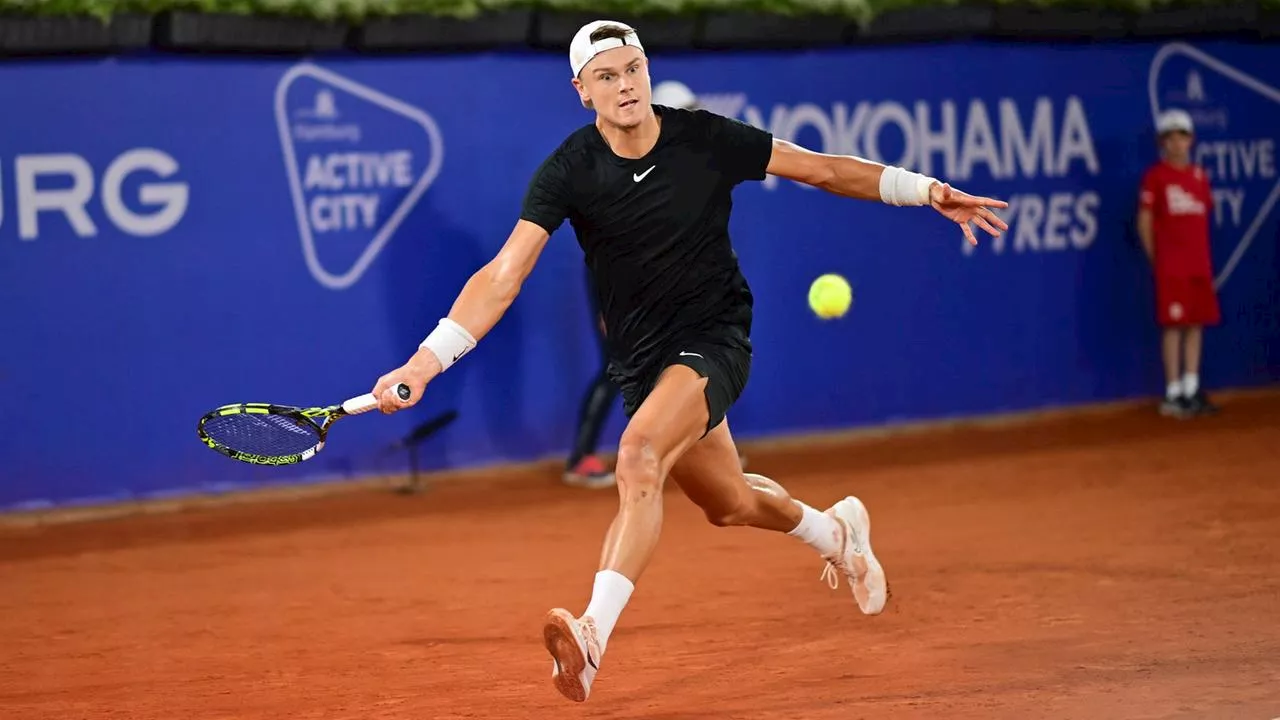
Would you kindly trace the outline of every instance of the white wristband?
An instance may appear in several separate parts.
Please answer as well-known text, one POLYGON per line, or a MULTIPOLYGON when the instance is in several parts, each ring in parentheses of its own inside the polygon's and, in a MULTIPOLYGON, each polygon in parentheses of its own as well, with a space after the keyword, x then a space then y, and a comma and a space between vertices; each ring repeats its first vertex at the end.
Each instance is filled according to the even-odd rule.
POLYGON ((930 204, 930 188, 936 180, 928 176, 908 171, 900 167, 886 166, 881 175, 879 187, 882 201, 887 204, 898 206, 917 206, 930 204))
POLYGON ((420 343, 419 347, 428 349, 437 357, 442 367, 442 372, 455 363, 464 355, 476 346, 477 341, 467 330, 457 323, 446 317, 441 319, 435 329, 420 343))

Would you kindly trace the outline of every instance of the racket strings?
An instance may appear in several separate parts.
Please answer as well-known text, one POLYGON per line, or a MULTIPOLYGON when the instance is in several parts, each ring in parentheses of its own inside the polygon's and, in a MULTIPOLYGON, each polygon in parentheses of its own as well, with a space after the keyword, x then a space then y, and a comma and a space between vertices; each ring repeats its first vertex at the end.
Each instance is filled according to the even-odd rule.
POLYGON ((315 446, 320 440, 319 429, 309 421, 281 414, 257 414, 238 413, 210 418, 204 425, 205 432, 214 442, 236 451, 269 457, 282 457, 301 453, 315 446))

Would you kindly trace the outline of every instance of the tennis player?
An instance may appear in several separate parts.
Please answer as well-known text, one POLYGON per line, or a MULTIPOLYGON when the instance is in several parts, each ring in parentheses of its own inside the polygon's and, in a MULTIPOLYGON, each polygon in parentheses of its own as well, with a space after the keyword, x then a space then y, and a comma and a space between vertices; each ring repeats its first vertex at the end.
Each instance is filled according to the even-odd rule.
POLYGON ((959 226, 969 243, 977 243, 970 222, 996 237, 1008 226, 991 211, 1008 203, 966 194, 930 177, 852 157, 811 152, 744 123, 705 111, 653 106, 645 51, 635 30, 619 22, 596 21, 581 27, 570 44, 571 82, 584 106, 595 111, 595 121, 573 132, 538 168, 527 190, 519 220, 499 253, 467 281, 452 307, 407 363, 381 377, 372 388, 386 414, 415 405, 429 382, 473 349, 512 304, 552 233, 568 219, 593 275, 607 327, 611 375, 621 390, 628 422, 620 438, 615 470, 621 506, 605 537, 590 602, 581 616, 557 607, 544 618, 544 642, 553 659, 553 683, 570 700, 586 701, 617 622, 655 550, 663 520, 663 483, 669 476, 716 526, 748 526, 788 534, 811 546, 827 563, 821 576, 835 589, 843 573, 863 614, 880 614, 888 597, 887 575, 871 550, 869 513, 859 499, 850 495, 822 512, 793 498, 774 480, 742 471, 725 415, 745 387, 752 359, 751 331, 753 300, 728 236, 732 188, 771 173, 851 198, 882 201, 895 206, 929 206, 959 226), (409 401, 400 401, 389 389, 402 380, 413 390, 409 401))
MULTIPOLYGON (((612 487, 615 483, 614 473, 608 470, 596 453, 605 422, 618 394, 618 389, 609 376, 609 360, 604 320, 598 305, 598 297, 589 266, 587 269, 587 289, 592 308, 594 335, 603 356, 601 365, 580 401, 578 419, 573 444, 567 457, 563 480, 565 484, 575 487, 597 489, 612 487)), ((676 80, 667 80, 653 87, 652 104, 688 110, 698 109, 697 97, 688 86, 676 80)))

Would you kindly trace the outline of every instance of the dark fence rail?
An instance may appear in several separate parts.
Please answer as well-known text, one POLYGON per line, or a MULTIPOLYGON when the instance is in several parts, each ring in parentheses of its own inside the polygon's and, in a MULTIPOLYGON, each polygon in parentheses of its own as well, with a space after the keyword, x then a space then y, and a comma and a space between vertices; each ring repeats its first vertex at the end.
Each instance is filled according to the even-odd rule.
POLYGON ((525 0, 277 0, 61 0, 33 4, 28 0, 0 0, 0 54, 12 56, 112 53, 148 50, 185 52, 312 53, 444 52, 519 47, 562 50, 576 28, 589 19, 612 17, 637 24, 650 47, 666 49, 776 48, 974 39, 1091 41, 1136 38, 1225 36, 1262 41, 1280 39, 1280 0, 1153 2, 1149 0, 1049 0, 1006 2, 946 2, 938 0, 651 0, 603 3, 583 0, 532 3, 525 0))

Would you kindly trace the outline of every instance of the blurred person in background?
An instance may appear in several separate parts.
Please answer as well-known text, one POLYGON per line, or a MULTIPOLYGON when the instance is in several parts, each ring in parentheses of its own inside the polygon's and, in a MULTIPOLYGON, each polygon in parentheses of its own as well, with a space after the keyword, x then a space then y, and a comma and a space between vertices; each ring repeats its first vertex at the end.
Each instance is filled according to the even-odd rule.
MULTIPOLYGON (((615 477, 598 455, 597 450, 603 427, 619 393, 617 386, 609 379, 607 371, 608 361, 605 339, 606 330, 589 267, 586 271, 588 297, 594 322, 595 337, 600 355, 600 367, 581 400, 574 442, 567 459, 563 480, 565 484, 575 487, 594 489, 614 487, 615 477)), ((651 104, 690 110, 697 109, 699 104, 696 96, 688 86, 678 81, 668 80, 653 87, 651 104)))
POLYGON ((1142 180, 1137 225, 1143 248, 1153 268, 1158 323, 1162 329, 1162 358, 1167 386, 1159 411, 1162 415, 1183 418, 1217 412, 1199 381, 1204 327, 1220 323, 1220 311, 1211 263, 1209 219, 1213 201, 1206 169, 1191 161, 1195 130, 1189 113, 1173 108, 1160 114, 1156 121, 1160 159, 1148 168, 1142 180))

